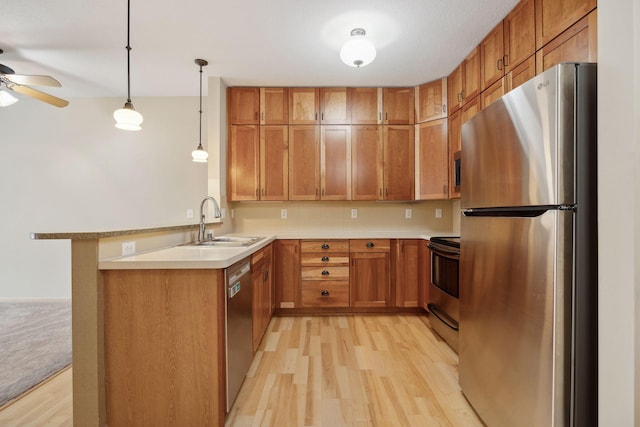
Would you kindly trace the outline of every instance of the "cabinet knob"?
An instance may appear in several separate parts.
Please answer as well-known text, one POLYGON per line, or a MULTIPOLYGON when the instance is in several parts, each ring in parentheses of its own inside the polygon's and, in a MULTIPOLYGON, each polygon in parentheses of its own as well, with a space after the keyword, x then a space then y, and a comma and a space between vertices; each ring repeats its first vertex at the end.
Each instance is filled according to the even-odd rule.
POLYGON ((324 249, 329 249, 329 244, 323 243, 325 244, 322 244, 321 248, 324 249))
POLYGON ((366 247, 369 248, 373 248, 375 246, 373 242, 367 242, 366 247))
POLYGON ((329 261, 329 257, 325 256, 324 256, 320 259, 324 262, 328 262, 329 261))
POLYGON ((321 293, 322 296, 328 296, 330 295, 329 291, 325 290, 324 289, 321 293))
POLYGON ((329 271, 325 270, 323 270, 321 274, 324 276, 328 276, 330 273, 329 271))

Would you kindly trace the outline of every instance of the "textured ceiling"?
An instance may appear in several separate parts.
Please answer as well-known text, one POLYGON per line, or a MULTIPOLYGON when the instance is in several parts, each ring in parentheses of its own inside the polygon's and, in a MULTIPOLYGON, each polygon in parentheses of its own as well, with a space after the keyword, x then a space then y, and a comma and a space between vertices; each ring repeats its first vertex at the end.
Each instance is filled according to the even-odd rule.
MULTIPOLYGON (((209 0, 131 0, 131 98, 138 96, 198 96, 199 74, 194 58, 203 58, 209 61, 203 76, 220 76, 228 85, 291 86, 412 86, 446 76, 516 4, 517 0, 243 0, 230 1, 209 0), (378 49, 377 57, 371 65, 358 69, 340 63, 339 50, 354 27, 363 27, 378 49)), ((0 16, 0 61, 21 74, 48 74, 58 79, 64 87, 43 89, 50 94, 64 98, 85 97, 126 97, 126 0, 2 0, 0 16)))

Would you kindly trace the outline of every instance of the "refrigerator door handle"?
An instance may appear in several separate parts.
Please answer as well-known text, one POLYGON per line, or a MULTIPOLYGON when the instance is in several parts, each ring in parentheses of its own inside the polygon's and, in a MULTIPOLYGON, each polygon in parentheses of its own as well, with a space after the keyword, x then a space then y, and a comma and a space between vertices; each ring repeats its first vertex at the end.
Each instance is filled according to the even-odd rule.
POLYGON ((550 210, 554 210, 558 209, 558 206, 537 206, 539 207, 516 208, 484 208, 468 209, 462 210, 463 215, 467 217, 538 217, 550 210))

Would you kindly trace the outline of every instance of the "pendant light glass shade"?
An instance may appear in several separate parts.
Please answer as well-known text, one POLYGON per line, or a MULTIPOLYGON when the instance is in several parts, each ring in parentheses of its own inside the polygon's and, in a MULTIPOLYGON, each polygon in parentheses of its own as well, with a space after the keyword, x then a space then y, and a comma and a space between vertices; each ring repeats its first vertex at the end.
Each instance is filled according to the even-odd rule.
POLYGON ((0 107, 4 107, 9 106, 17 102, 19 100, 18 99, 5 90, 0 90, 0 107))
POLYGON ((359 67, 368 65, 376 58, 376 50, 372 42, 365 38, 366 32, 360 28, 356 28, 351 31, 351 37, 343 46, 340 52, 340 58, 345 64, 354 67, 359 67))
POLYGON ((192 151, 192 161, 198 163, 208 163, 208 153, 204 149, 202 145, 202 70, 203 66, 209 65, 207 61, 203 59, 195 59, 194 61, 200 68, 199 72, 200 74, 200 83, 199 106, 199 117, 200 121, 199 130, 199 143, 196 150, 192 151))
POLYGON ((124 130, 136 131, 141 129, 140 125, 143 121, 143 116, 135 110, 131 101, 130 88, 130 53, 131 49, 130 42, 130 0, 127 0, 127 44, 126 48, 127 52, 127 100, 123 107, 114 112, 113 116, 116 121, 115 127, 124 130))
POLYGON ((126 102, 123 108, 119 109, 114 112, 113 116, 116 121, 116 128, 124 130, 140 130, 141 128, 140 124, 143 122, 143 118, 141 114, 135 110, 131 102, 126 102))

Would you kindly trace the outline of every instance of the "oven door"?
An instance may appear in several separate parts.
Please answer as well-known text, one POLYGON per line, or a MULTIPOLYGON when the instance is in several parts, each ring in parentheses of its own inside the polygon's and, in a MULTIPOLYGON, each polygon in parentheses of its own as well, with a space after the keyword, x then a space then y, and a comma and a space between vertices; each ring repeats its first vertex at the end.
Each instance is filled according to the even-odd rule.
POLYGON ((435 332, 450 345, 453 350, 457 352, 458 346, 459 306, 459 282, 458 278, 459 262, 459 253, 453 249, 430 243, 431 255, 431 281, 429 291, 429 300, 428 307, 430 314, 430 325, 435 332))

